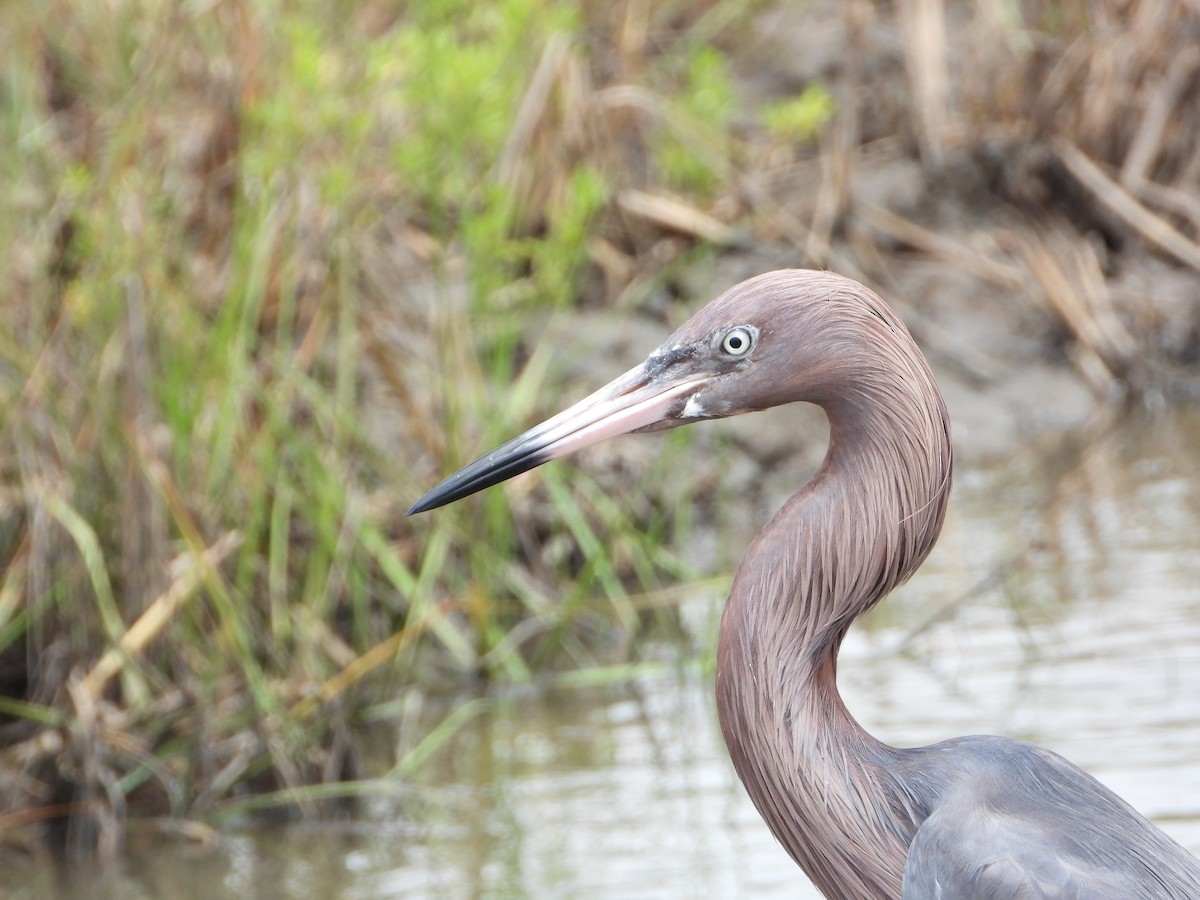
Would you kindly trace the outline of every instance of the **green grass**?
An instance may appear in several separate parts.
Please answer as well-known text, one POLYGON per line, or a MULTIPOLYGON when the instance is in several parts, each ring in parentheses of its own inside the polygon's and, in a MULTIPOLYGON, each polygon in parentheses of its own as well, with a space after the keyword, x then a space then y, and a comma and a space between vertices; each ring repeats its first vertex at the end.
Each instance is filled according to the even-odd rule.
MULTIPOLYGON (((630 483, 631 504, 611 496, 601 473, 561 465, 545 471, 534 516, 516 519, 503 489, 413 522, 401 514, 450 465, 466 461, 595 385, 563 380, 568 349, 535 342, 546 317, 604 301, 588 247, 601 238, 636 260, 652 248, 609 213, 616 190, 666 186, 714 196, 737 143, 726 133, 733 88, 723 55, 696 36, 715 23, 677 3, 652 24, 662 35, 643 67, 667 117, 613 134, 580 128, 596 96, 591 74, 611 64, 613 23, 565 0, 363 6, 234 2, 208 6, 120 2, 101 8, 65 1, 8 3, 0 28, 0 293, 4 307, 0 330, 0 768, 31 779, 3 779, 5 830, 63 809, 119 834, 119 809, 214 819, 281 804, 307 811, 340 791, 313 785, 352 778, 353 721, 385 691, 415 685, 438 691, 480 678, 523 683, 543 672, 618 665, 591 637, 599 630, 633 636, 653 614, 640 599, 691 574, 671 548, 691 525, 675 496, 687 483, 667 462, 630 483), (621 162, 632 144, 659 165, 639 175, 621 162)), ((466 710, 420 741, 398 766, 407 772, 448 738, 466 710)), ((687 437, 671 437, 670 454, 686 453, 687 437)))

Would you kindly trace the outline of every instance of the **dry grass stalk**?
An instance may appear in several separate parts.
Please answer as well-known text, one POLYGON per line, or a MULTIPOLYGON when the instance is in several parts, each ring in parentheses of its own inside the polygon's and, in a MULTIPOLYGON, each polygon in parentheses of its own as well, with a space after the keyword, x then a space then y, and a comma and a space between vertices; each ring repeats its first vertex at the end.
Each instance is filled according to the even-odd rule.
POLYGON ((1115 386, 1129 371, 1138 350, 1137 343, 1125 328, 1116 312, 1095 251, 1086 240, 1071 236, 1069 228, 1061 225, 1052 230, 1044 230, 1034 239, 1014 234, 1008 237, 1027 262, 1046 299, 1056 314, 1067 326, 1077 341, 1077 349, 1073 360, 1086 380, 1100 398, 1109 398, 1115 386))
POLYGON ((943 0, 901 0, 899 10, 902 32, 905 38, 905 62, 912 88, 912 101, 916 114, 922 160, 934 165, 941 165, 945 158, 945 135, 949 132, 948 87, 949 80, 947 67, 945 13, 943 0))
POLYGON ((1189 46, 1173 59, 1167 72, 1149 99, 1120 172, 1120 183, 1129 190, 1135 190, 1140 183, 1150 179, 1153 166, 1161 154, 1166 134, 1171 125, 1171 116, 1176 110, 1186 87, 1200 66, 1200 48, 1189 46))
POLYGON ((1026 280, 1019 269, 1006 262, 994 259, 962 242, 925 228, 895 213, 875 205, 864 204, 860 210, 863 221, 869 226, 882 232, 896 242, 917 249, 950 266, 1002 287, 1015 290, 1025 287, 1026 280))
POLYGON ((570 45, 570 38, 564 34, 556 34, 546 44, 515 117, 496 167, 496 176, 500 182, 513 187, 516 178, 518 164, 527 153, 539 124, 547 114, 547 109, 555 82, 560 78, 570 45))
POLYGON ((661 227, 716 244, 726 244, 732 242, 732 235, 728 226, 714 217, 679 199, 630 188, 619 192, 616 199, 619 207, 625 212, 661 227))
POLYGON ((164 593, 155 599, 121 637, 115 646, 110 647, 81 681, 78 688, 80 696, 93 704, 98 700, 111 678, 118 673, 128 660, 142 654, 202 584, 204 568, 217 568, 242 542, 237 532, 229 532, 204 551, 204 561, 201 565, 189 564, 164 593))
MULTIPOLYGON (((831 129, 825 136, 819 161, 821 174, 809 227, 804 230, 802 247, 811 263, 818 266, 829 265, 833 256, 832 239, 851 207, 855 163, 861 141, 861 115, 863 95, 867 89, 862 62, 866 52, 865 32, 872 13, 870 6, 862 0, 847 0, 842 9, 849 49, 844 77, 840 81, 837 97, 838 106, 831 129)), ((795 234, 798 230, 789 225, 788 232, 795 234)))
POLYGON ((1200 271, 1200 244, 1190 240, 1164 220, 1150 211, 1110 177, 1072 142, 1061 137, 1052 144, 1056 155, 1070 173, 1106 207, 1145 239, 1193 269, 1200 271))
POLYGON ((1168 214, 1187 222, 1193 232, 1200 233, 1200 197, 1186 191, 1149 181, 1141 181, 1132 189, 1145 204, 1156 206, 1168 214))

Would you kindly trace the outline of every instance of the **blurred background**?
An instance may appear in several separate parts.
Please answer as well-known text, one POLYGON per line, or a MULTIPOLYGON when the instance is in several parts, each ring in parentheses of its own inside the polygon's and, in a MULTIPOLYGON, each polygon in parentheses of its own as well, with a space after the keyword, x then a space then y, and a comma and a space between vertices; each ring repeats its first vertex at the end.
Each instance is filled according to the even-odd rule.
POLYGON ((923 572, 850 635, 839 680, 852 711, 879 737, 907 746, 977 731, 1036 739, 1090 769, 1196 852, 1200 845, 1200 148, 1200 8, 1194 0, 895 0, 623 0, 606 4, 563 0, 293 0, 7 0, 0 24, 0 891, 16 897, 813 896, 744 797, 723 751, 709 695, 717 619, 735 562, 759 526, 816 467, 824 450, 823 416, 800 408, 610 443, 430 515, 403 514, 438 479, 632 366, 704 302, 744 277, 778 267, 829 268, 868 283, 895 306, 931 359, 951 407, 960 469, 945 535, 923 572))

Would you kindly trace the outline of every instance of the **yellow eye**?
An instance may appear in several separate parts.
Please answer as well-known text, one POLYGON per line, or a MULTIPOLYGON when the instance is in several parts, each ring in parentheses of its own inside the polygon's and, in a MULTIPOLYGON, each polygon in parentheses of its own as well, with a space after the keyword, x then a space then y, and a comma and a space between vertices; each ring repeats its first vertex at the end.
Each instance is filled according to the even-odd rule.
POLYGON ((721 348, 727 355, 738 357, 745 356, 750 350, 753 344, 753 334, 749 328, 742 326, 738 326, 729 330, 724 337, 721 344, 721 348))

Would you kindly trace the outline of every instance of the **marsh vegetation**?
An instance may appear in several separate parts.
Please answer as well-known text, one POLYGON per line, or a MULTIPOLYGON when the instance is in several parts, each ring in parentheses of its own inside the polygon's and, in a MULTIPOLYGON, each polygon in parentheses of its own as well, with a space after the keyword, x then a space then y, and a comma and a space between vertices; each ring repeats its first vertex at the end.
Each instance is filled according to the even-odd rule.
POLYGON ((874 285, 897 305, 937 363, 978 393, 1028 392, 1030 371, 1073 384, 1063 407, 1180 402, 1196 397, 1200 318, 1200 12, 1186 2, 848 3, 771 4, 759 0, 254 3, 16 1, 0 22, 0 717, 0 837, 10 845, 116 853, 132 818, 195 834, 247 816, 330 814, 373 788, 362 779, 362 723, 388 718, 398 735, 390 778, 405 779, 470 719, 470 702, 430 702, 502 684, 618 678, 659 652, 688 584, 726 577, 733 558, 695 552, 731 512, 731 478, 761 507, 773 502, 759 481, 792 446, 674 433, 652 447, 621 444, 413 523, 402 512, 444 473, 603 381, 584 359, 636 359, 702 300, 748 271, 785 265, 833 268, 874 285))

